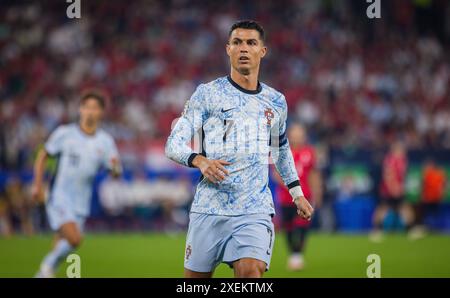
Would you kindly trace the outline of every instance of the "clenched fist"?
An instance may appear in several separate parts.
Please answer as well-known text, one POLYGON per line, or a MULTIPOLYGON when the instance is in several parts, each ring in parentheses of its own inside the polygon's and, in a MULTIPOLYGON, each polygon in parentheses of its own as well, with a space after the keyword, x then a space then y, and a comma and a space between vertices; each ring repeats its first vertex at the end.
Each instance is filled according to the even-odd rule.
POLYGON ((38 203, 38 204, 41 203, 45 202, 44 188, 43 188, 42 184, 38 184, 34 183, 32 186, 31 190, 31 194, 33 202, 38 203))
POLYGON ((297 212, 301 217, 305 219, 310 220, 313 214, 314 210, 313 208, 304 196, 301 196, 294 199, 294 202, 297 208, 297 212))

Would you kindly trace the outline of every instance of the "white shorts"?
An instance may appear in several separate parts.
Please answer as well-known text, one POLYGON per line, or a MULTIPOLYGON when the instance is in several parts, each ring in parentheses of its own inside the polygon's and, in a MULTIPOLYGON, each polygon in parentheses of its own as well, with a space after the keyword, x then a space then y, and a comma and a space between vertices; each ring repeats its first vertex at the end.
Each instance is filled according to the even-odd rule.
POLYGON ((275 235, 274 234, 274 227, 270 214, 252 214, 236 216, 225 216, 196 213, 191 213, 187 237, 184 264, 185 268, 197 272, 213 272, 216 266, 223 262, 227 264, 231 267, 233 262, 243 258, 253 258, 266 262, 266 270, 269 269, 275 235))
POLYGON ((54 231, 58 231, 62 225, 71 222, 75 222, 79 229, 81 233, 84 228, 84 224, 86 220, 86 217, 77 214, 70 208, 63 206, 59 205, 47 204, 46 209, 47 215, 49 222, 50 226, 54 231))

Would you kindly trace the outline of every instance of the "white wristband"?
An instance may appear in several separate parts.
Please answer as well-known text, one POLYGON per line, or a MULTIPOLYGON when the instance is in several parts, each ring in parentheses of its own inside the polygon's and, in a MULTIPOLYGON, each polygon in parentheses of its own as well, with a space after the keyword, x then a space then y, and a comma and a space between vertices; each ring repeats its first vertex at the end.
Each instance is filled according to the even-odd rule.
POLYGON ((289 188, 289 192, 292 198, 293 203, 295 199, 299 197, 304 196, 303 192, 300 186, 296 186, 294 187, 290 189, 289 188))

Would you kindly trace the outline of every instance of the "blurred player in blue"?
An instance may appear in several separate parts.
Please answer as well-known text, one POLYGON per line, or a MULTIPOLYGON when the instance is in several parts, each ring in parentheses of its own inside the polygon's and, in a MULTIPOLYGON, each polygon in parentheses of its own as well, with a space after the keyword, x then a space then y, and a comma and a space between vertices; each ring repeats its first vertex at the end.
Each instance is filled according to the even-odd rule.
POLYGON ((94 178, 100 168, 107 168, 113 176, 118 177, 121 172, 121 167, 117 148, 113 139, 109 134, 99 128, 100 121, 104 113, 105 105, 105 95, 98 91, 90 90, 82 95, 79 108, 79 122, 60 126, 51 134, 44 147, 38 154, 34 167, 34 178, 32 192, 34 200, 42 200, 44 191, 43 185, 45 164, 48 156, 56 157, 57 161, 56 173, 50 182, 46 207, 49 222, 51 227, 56 233, 55 246, 43 259, 36 277, 53 277, 60 262, 64 260, 66 256, 75 250, 81 243, 84 222, 89 213, 94 178))
POLYGON ((173 129, 166 143, 166 156, 180 164, 201 169, 202 177, 197 188, 190 212, 190 220, 186 243, 184 264, 186 277, 211 277, 217 265, 223 262, 233 267, 235 277, 262 277, 263 273, 269 268, 274 240, 274 229, 271 216, 275 213, 271 191, 268 186, 269 165, 272 160, 289 191, 301 217, 311 219, 313 209, 304 196, 300 184, 286 134, 287 107, 284 95, 258 80, 261 59, 266 55, 265 35, 262 27, 254 21, 241 21, 234 24, 230 30, 226 51, 230 59, 231 69, 230 75, 199 86, 186 104, 185 109, 173 129), (202 142, 200 153, 195 153, 188 144, 199 131, 202 142))

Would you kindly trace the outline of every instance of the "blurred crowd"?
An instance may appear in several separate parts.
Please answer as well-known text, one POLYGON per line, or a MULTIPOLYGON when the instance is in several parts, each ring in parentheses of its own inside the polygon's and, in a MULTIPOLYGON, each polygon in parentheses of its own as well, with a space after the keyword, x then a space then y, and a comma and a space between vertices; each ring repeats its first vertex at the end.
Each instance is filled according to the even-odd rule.
POLYGON ((268 55, 263 62, 261 80, 286 94, 291 119, 299 121, 305 125, 313 143, 340 149, 369 149, 383 146, 397 139, 402 139, 408 149, 450 149, 450 6, 448 1, 382 1, 382 19, 369 20, 366 15, 367 1, 340 0, 336 1, 313 1, 297 0, 275 1, 139 1, 82 1, 82 19, 67 19, 65 1, 5 1, 0 12, 0 170, 17 171, 30 170, 36 149, 58 124, 76 120, 79 91, 92 86, 105 88, 111 96, 105 127, 117 140, 126 168, 144 164, 155 168, 168 166, 162 157, 162 147, 175 119, 198 84, 228 74, 229 68, 225 47, 229 28, 235 20, 249 18, 259 21, 267 32, 268 55))
POLYGON ((59 123, 75 120, 77 110, 77 98, 83 87, 94 86, 106 88, 112 97, 106 125, 115 138, 127 148, 165 139, 170 129, 173 119, 178 116, 197 84, 228 74, 229 67, 224 49, 230 25, 237 19, 253 18, 261 22, 267 31, 269 54, 263 63, 261 79, 286 94, 292 120, 297 119, 307 125, 314 140, 338 147, 372 147, 401 136, 410 148, 450 148, 450 107, 449 24, 433 14, 449 15, 450 7, 448 1, 404 1, 384 2, 381 20, 369 20, 365 14, 366 5, 356 5, 355 1, 294 1, 166 1, 82 1, 82 19, 68 19, 65 15, 66 6, 56 1, 13 3, 2 7, 0 27, 0 164, 2 168, 21 169, 29 164, 33 151, 59 123), (420 17, 429 14, 428 27, 421 28, 420 17), (445 34, 440 37, 437 27, 445 34))

